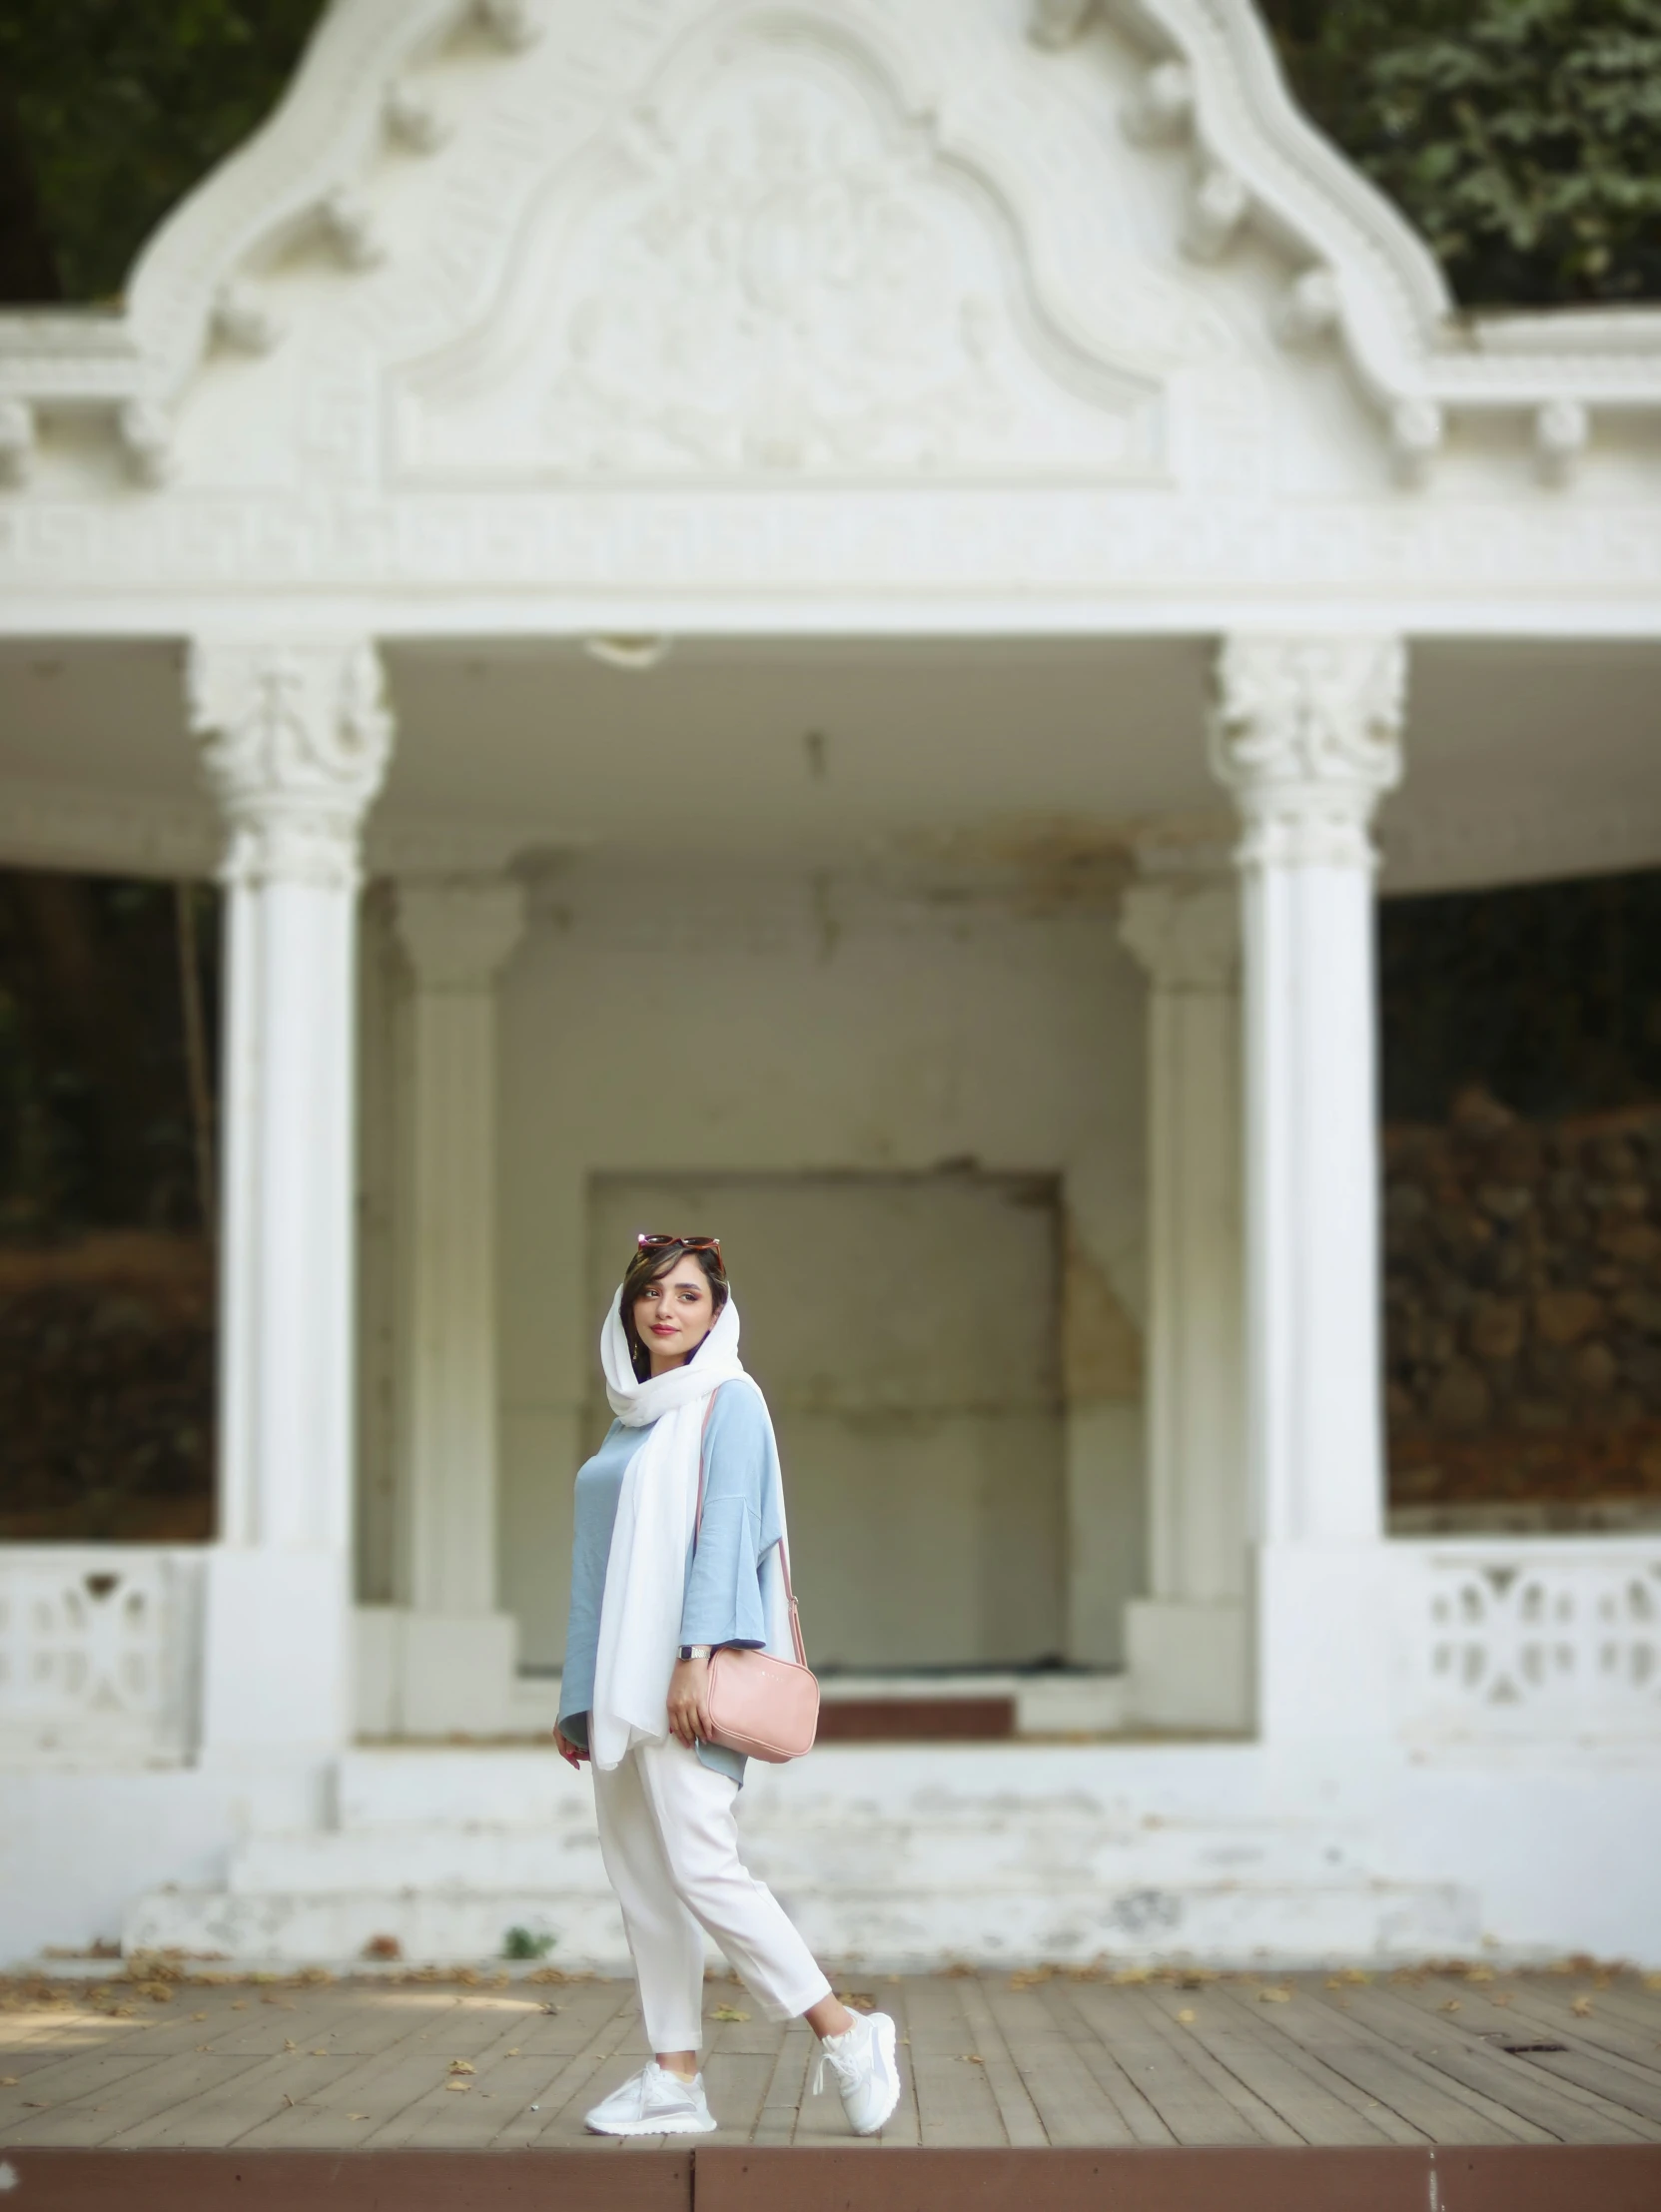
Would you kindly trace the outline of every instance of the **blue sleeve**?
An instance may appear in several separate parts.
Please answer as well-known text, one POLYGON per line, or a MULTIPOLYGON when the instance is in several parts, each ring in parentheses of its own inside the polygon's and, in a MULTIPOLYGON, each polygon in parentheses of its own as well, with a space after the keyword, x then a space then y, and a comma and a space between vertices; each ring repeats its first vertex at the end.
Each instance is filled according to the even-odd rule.
POLYGON ((767 1626, 758 1570, 767 1540, 773 1476, 770 1430, 759 1394, 742 1382, 725 1385, 717 1397, 704 1442, 704 1516, 688 1573, 680 1642, 686 1644, 766 1646, 767 1626))

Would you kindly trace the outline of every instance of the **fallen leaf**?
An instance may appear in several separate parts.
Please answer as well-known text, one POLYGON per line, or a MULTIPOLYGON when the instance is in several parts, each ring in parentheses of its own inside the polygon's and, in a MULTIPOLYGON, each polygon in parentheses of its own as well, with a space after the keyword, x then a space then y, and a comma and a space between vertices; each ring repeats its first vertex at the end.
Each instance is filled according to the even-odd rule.
POLYGON ((447 2090, 454 2092, 466 2093, 471 2086, 468 2082, 458 2079, 450 2079, 444 2085, 447 2090))
POLYGON ((370 2116, 366 2113, 354 2112, 347 2115, 349 2121, 361 2121, 365 2120, 370 2116))
POLYGON ((1192 2008, 1186 2007, 1179 2010, 1176 2016, 1180 2024, 1191 2025, 1195 2022, 1198 2013, 1192 2008))
POLYGON ((723 2005, 714 2009, 711 2016, 716 2022, 746 2022, 751 2018, 751 2014, 728 2005, 723 2005))
POLYGON ((18 2085, 20 2077, 12 2076, 0 2076, 0 2086, 14 2086, 18 2085))
POLYGON ((248 2000, 233 2000, 231 2009, 246 2009, 248 2000))
POLYGON ((285 2038, 283 2047, 286 2052, 297 2052, 298 2046, 294 2040, 290 2038, 285 2038))
POLYGON ((206 2019, 208 2015, 206 2011, 198 2011, 192 2014, 193 2021, 200 2021, 206 2019))
POLYGON ((476 2072, 474 2066, 468 2061, 463 2058, 453 2058, 449 2064, 449 2071, 451 2075, 472 2075, 476 2072))
POLYGON ((1291 2001, 1292 1993, 1289 1989, 1275 1986, 1261 1988, 1257 1992, 1257 2001, 1262 2002, 1283 2003, 1291 2001))
POLYGON ((1513 1992, 1494 1992, 1489 2001, 1497 2007, 1509 2007, 1514 2001, 1513 1992))
POLYGON ((517 2046, 508 2050, 504 2055, 516 2057, 522 2054, 517 2046))
POLYGON ((984 2065, 984 2058, 979 2054, 961 2054, 962 2062, 984 2065))
POLYGON ((1442 2001, 1438 2008, 1447 2013, 1457 2012, 1461 2007, 1461 2000, 1455 1997, 1451 1997, 1442 2001))
POLYGON ((1570 2010, 1576 2017, 1586 2017, 1591 2015, 1594 2009, 1592 1999, 1585 1995, 1579 1995, 1572 2000, 1570 2010))
POLYGON ((330 2055, 326 2047, 318 2047, 311 2050, 311 2055, 320 2056, 330 2055))

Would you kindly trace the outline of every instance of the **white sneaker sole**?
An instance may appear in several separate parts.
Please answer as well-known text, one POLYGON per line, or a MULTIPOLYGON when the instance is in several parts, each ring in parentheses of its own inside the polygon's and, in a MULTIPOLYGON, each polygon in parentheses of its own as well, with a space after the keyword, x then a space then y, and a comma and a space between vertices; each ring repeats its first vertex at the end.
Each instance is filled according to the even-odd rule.
POLYGON ((880 2015, 877 2022, 876 2037, 879 2075, 885 2086, 886 2100, 879 2113, 853 2131, 861 2137, 876 2134, 884 2127, 896 2108, 901 2094, 901 2084, 897 2061, 897 2032, 892 2017, 880 2015))
POLYGON ((714 2115, 704 2118, 688 2113, 634 2121, 600 2122, 591 2114, 584 2116, 584 2128, 597 2135, 615 2137, 634 2137, 716 2131, 719 2125, 714 2115))

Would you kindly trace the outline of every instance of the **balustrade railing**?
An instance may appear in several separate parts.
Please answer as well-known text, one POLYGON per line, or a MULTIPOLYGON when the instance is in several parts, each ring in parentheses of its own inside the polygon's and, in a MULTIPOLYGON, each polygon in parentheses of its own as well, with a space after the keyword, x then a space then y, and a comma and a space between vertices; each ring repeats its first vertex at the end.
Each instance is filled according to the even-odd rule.
POLYGON ((1587 1741, 1661 1736, 1661 1539, 1655 1538, 1552 1540, 1507 1537, 1392 1544, 1399 1718, 1405 1735, 1418 1741, 1587 1741))
POLYGON ((195 1743, 203 1570, 201 1551, 121 1546, 0 1546, 0 1757, 32 1763, 176 1764, 190 1757, 195 1743))

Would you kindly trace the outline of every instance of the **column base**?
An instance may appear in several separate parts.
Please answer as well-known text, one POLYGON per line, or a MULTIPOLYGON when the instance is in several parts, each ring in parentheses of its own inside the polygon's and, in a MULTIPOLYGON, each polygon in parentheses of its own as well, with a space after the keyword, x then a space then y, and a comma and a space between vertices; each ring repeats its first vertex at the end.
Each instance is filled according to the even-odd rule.
POLYGON ((353 1664, 347 1559, 333 1552, 285 1551, 215 1545, 207 1551, 202 1645, 200 1762, 205 1765, 248 1765, 286 1756, 332 1756, 351 1737, 353 1664))
POLYGON ((1389 1673, 1394 1639, 1388 1604, 1387 1554, 1382 1539, 1340 1543, 1262 1544, 1256 1554, 1258 1735, 1267 1743, 1375 1744, 1390 1735, 1389 1673))
POLYGON ((1142 1725, 1241 1732, 1250 1728, 1252 1720, 1252 1674, 1246 1607, 1239 1601, 1197 1602, 1143 1598, 1128 1605, 1126 1617, 1130 1718, 1142 1725))
POLYGON ((360 1735, 401 1737, 495 1736, 511 1730, 517 1656, 517 1621, 507 1614, 436 1615, 390 1607, 360 1607, 355 1615, 358 1662, 357 1730, 360 1735))

